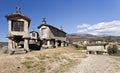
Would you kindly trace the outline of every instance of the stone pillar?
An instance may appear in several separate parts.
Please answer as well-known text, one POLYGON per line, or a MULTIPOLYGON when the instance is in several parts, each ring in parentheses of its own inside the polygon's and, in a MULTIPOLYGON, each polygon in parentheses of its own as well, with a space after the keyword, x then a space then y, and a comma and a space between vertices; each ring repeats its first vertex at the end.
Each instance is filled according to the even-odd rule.
POLYGON ((63 43, 63 46, 65 46, 65 40, 63 43))
POLYGON ((63 47, 64 46, 64 42, 61 41, 61 46, 63 47))
POLYGON ((18 44, 14 41, 12 41, 14 50, 16 48, 18 48, 18 44))
POLYGON ((65 40, 63 45, 66 46, 66 43, 65 40))
POLYGON ((95 56, 97 53, 97 51, 94 51, 95 56))
POLYGON ((65 42, 65 46, 68 46, 68 44, 69 43, 65 42))
POLYGON ((28 39, 26 37, 24 40, 24 49, 28 51, 29 51, 29 46, 28 39))
POLYGON ((64 46, 66 46, 66 42, 64 40, 64 46))
POLYGON ((55 43, 56 49, 58 46, 58 42, 56 40, 55 43))
POLYGON ((16 45, 14 41, 12 41, 12 47, 15 48, 16 48, 16 45))
POLYGON ((47 46, 50 46, 50 40, 47 41, 47 46))
POLYGON ((87 53, 88 54, 90 54, 88 50, 87 53))
POLYGON ((11 50, 13 49, 13 46, 12 41, 13 40, 9 39, 8 44, 8 49, 11 50))
POLYGON ((107 55, 107 51, 106 53, 104 50, 103 55, 107 55))

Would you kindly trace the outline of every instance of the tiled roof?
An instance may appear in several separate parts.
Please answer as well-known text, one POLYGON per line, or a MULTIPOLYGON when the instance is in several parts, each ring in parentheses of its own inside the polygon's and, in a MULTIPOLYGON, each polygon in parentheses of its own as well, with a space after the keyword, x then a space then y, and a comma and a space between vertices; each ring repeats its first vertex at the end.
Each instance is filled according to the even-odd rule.
POLYGON ((30 33, 34 32, 39 33, 36 31, 32 30, 30 33))

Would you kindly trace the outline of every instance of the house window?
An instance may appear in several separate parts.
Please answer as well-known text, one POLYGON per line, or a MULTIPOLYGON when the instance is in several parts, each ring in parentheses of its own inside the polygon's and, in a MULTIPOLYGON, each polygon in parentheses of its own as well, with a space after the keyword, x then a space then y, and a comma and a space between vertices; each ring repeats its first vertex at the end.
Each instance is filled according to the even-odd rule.
POLYGON ((33 31, 32 36, 33 37, 35 37, 35 33, 33 31))
POLYGON ((11 29, 12 31, 16 31, 23 32, 24 30, 24 22, 22 21, 12 21, 12 25, 11 29))

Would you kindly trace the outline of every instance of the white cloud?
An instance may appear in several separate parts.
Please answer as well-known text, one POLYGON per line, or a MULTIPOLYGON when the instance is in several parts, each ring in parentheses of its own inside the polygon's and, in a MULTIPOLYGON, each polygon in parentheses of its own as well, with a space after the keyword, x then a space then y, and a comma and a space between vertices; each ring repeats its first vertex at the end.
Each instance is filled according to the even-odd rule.
POLYGON ((77 25, 78 31, 76 32, 80 33, 82 32, 83 33, 87 33, 99 35, 105 34, 112 35, 120 35, 120 20, 113 20, 115 21, 107 22, 103 22, 95 24, 92 25, 88 24, 77 25))
POLYGON ((87 24, 83 24, 81 25, 77 25, 77 28, 82 28, 80 29, 87 28, 91 25, 87 24))
POLYGON ((79 33, 84 33, 88 31, 86 29, 82 29, 77 31, 79 33))

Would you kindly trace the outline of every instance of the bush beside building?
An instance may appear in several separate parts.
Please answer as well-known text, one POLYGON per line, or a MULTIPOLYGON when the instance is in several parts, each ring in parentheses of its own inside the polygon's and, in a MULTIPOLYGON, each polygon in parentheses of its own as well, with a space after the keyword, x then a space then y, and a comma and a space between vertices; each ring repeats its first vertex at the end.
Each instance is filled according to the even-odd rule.
POLYGON ((120 56, 120 51, 117 46, 118 45, 111 45, 113 46, 109 46, 108 49, 108 53, 109 55, 120 56))

